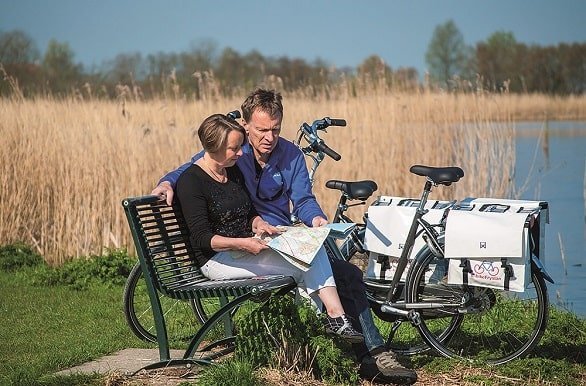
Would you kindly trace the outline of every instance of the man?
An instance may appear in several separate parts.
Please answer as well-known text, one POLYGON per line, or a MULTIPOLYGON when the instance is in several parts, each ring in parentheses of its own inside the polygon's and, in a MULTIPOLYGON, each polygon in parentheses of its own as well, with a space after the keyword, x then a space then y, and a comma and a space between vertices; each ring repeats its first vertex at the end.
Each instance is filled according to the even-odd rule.
MULTIPOLYGON (((328 223, 326 217, 313 194, 303 154, 293 143, 280 137, 283 114, 282 98, 280 94, 271 90, 257 89, 248 96, 241 106, 243 117, 243 125, 247 132, 248 142, 242 148, 243 154, 236 163, 244 176, 246 186, 251 196, 254 206, 263 219, 272 225, 289 225, 291 220, 291 206, 296 217, 309 226, 318 227, 328 223)), ((332 268, 344 309, 355 319, 359 320, 359 326, 354 326, 364 334, 365 342, 354 347, 357 357, 361 362, 360 373, 365 378, 396 383, 414 383, 418 377, 415 372, 402 366, 396 359, 396 355, 386 349, 384 340, 374 323, 366 296, 366 290, 362 277, 362 272, 355 266, 345 261, 332 260, 332 268)), ((169 204, 173 201, 173 188, 180 174, 203 155, 202 151, 187 163, 163 177, 152 193, 157 195, 164 196, 169 204)))

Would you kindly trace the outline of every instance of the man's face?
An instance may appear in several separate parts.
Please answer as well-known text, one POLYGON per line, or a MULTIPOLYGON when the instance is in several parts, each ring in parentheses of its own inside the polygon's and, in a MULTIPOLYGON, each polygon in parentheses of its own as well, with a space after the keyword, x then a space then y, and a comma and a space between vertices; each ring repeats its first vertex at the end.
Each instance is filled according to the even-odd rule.
POLYGON ((250 144, 258 155, 267 157, 273 151, 277 144, 281 129, 282 115, 274 118, 264 111, 258 110, 254 110, 248 123, 247 121, 244 126, 248 134, 250 144))

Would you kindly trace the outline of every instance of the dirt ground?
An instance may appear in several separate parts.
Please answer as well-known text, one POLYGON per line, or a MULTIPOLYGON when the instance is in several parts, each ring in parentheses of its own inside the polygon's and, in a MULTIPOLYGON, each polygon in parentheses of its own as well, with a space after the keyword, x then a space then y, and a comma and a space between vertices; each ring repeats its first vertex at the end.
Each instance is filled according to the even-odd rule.
MULTIPOLYGON (((198 365, 191 368, 180 367, 152 370, 139 370, 143 367, 158 360, 159 354, 157 349, 148 349, 128 348, 90 362, 58 372, 57 374, 62 374, 83 373, 90 374, 95 373, 106 374, 106 386, 152 385, 159 386, 174 386, 184 382, 195 381, 199 370, 198 365)), ((177 350, 171 350, 171 357, 181 357, 184 352, 177 350)))
MULTIPOLYGON (((150 363, 157 361, 159 357, 158 349, 146 349, 128 348, 93 361, 58 372, 57 374, 85 373, 90 374, 95 373, 106 374, 105 386, 174 386, 187 382, 196 383, 201 366, 185 367, 177 367, 145 371, 140 369, 150 363)), ((463 366, 447 374, 431 374, 418 370, 418 380, 416 385, 437 386, 462 386, 475 385, 476 383, 464 380, 471 375, 491 372, 463 366)), ((313 379, 305 374, 290 373, 274 370, 263 369, 260 374, 267 384, 277 386, 327 386, 327 384, 313 379)), ((492 375, 496 381, 513 385, 523 385, 525 380, 492 375)), ((374 386, 380 384, 375 382, 362 381, 359 386, 374 386)), ((183 352, 178 350, 171 350, 171 357, 181 357, 183 352)))

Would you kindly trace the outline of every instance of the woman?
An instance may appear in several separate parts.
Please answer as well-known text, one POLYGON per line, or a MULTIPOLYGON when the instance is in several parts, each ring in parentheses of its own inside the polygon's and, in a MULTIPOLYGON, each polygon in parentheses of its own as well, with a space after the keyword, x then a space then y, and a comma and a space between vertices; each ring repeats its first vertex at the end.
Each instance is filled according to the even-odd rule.
POLYGON ((243 278, 274 274, 281 274, 294 277, 298 285, 306 290, 310 297, 323 303, 327 312, 324 322, 327 332, 337 334, 354 343, 363 342, 363 335, 354 329, 345 313, 339 298, 326 252, 322 246, 308 271, 304 271, 285 261, 280 255, 269 248, 264 241, 254 235, 279 233, 278 229, 264 221, 256 212, 245 187, 243 175, 235 164, 242 153, 241 147, 245 139, 245 129, 235 121, 221 114, 215 114, 204 120, 197 132, 204 150, 204 156, 196 161, 178 178, 176 192, 190 232, 190 240, 203 274, 214 280, 243 278))

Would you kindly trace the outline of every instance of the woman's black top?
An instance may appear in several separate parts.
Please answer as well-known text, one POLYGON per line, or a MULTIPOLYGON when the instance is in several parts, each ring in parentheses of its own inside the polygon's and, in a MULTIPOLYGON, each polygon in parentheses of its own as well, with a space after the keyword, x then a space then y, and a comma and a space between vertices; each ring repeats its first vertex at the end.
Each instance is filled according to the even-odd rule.
POLYGON ((200 266, 204 264, 216 253, 211 247, 211 239, 215 234, 227 237, 252 237, 251 219, 259 215, 254 208, 244 183, 244 177, 236 165, 227 169, 228 182, 222 183, 215 180, 197 165, 193 164, 179 176, 176 186, 176 194, 182 209, 190 234, 190 240, 196 258, 200 266))

